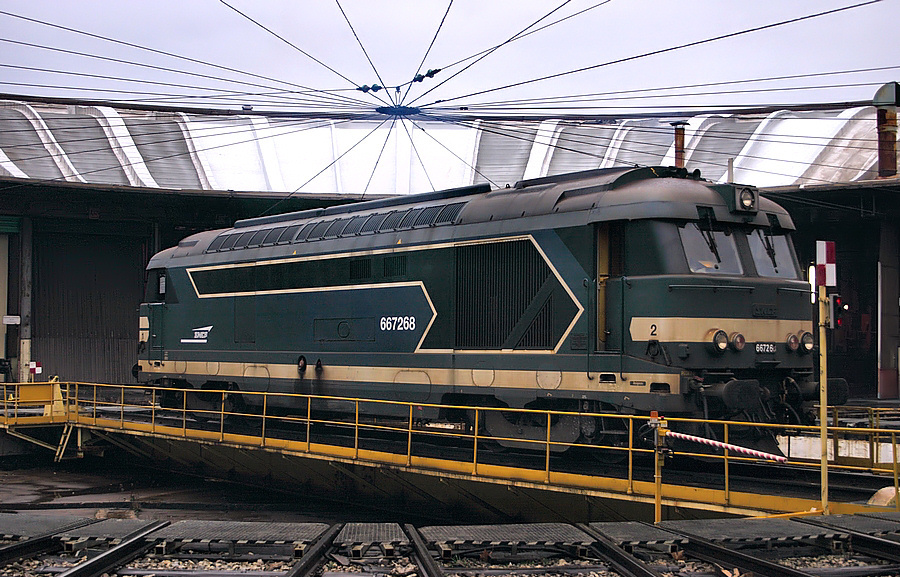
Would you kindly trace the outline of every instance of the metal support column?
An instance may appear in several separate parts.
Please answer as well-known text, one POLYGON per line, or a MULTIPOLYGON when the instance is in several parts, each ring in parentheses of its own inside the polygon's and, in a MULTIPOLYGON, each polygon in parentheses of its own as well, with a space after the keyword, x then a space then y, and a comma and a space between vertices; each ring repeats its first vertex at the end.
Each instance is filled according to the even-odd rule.
POLYGON ((33 271, 33 224, 30 218, 26 217, 21 220, 20 238, 21 252, 20 268, 21 272, 20 287, 20 300, 19 313, 20 317, 19 338, 19 382, 27 382, 29 377, 29 364, 31 360, 32 328, 32 293, 33 271))

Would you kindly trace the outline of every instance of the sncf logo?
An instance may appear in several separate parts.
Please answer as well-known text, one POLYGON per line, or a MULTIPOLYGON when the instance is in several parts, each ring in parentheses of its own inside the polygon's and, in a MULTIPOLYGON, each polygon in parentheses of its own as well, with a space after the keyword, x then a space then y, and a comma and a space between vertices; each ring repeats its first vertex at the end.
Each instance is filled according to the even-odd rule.
POLYGON ((192 329, 193 336, 190 338, 182 338, 180 342, 183 343, 187 343, 206 344, 208 339, 209 332, 212 330, 213 326, 212 325, 208 326, 202 327, 192 329))

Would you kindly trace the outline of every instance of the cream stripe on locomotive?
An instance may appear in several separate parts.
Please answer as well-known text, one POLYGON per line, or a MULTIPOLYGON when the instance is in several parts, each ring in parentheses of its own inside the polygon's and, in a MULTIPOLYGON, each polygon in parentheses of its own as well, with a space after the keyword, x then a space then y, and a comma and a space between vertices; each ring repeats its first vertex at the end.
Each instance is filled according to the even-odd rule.
MULTIPOLYGON (((330 382, 347 383, 410 384, 448 386, 465 386, 572 391, 583 390, 613 392, 648 392, 651 383, 668 383, 670 393, 680 393, 680 374, 662 373, 592 373, 590 379, 584 371, 539 371, 517 370, 410 368, 400 369, 393 367, 361 367, 326 365, 320 377, 306 376, 305 380, 314 381, 320 378, 330 382)), ((148 373, 171 375, 187 378, 200 377, 211 380, 220 380, 247 377, 293 380, 299 378, 297 366, 293 364, 267 364, 191 361, 154 361, 144 370, 148 373)), ((329 394, 326 389, 320 394, 329 394)))
POLYGON ((812 320, 758 319, 724 318, 658 317, 633 317, 630 326, 630 336, 633 341, 686 342, 707 342, 711 337, 711 331, 722 330, 729 334, 737 332, 743 334, 747 342, 782 342, 790 335, 798 335, 803 332, 812 332, 813 326, 812 320))
MULTIPOLYGON (((243 263, 232 263, 188 268, 186 271, 196 295, 200 299, 213 298, 306 293, 331 291, 420 285, 433 312, 433 316, 416 348, 416 352, 425 352, 420 347, 425 340, 437 316, 437 312, 427 291, 421 281, 390 283, 265 290, 261 291, 210 293, 201 293, 194 278, 194 273, 214 270, 275 265, 294 262, 314 261, 338 258, 342 259, 379 254, 388 254, 400 252, 443 249, 441 248, 489 244, 527 240, 532 244, 573 303, 577 310, 569 324, 553 348, 543 351, 530 350, 526 351, 498 350, 490 349, 491 353, 509 353, 522 352, 532 354, 539 352, 557 353, 584 312, 584 307, 542 248, 531 234, 506 237, 498 239, 475 240, 403 247, 403 246, 346 253, 284 258, 243 263)), ((457 353, 477 353, 486 351, 468 350, 453 351, 457 353)), ((428 352, 438 352, 437 350, 427 349, 428 352)))

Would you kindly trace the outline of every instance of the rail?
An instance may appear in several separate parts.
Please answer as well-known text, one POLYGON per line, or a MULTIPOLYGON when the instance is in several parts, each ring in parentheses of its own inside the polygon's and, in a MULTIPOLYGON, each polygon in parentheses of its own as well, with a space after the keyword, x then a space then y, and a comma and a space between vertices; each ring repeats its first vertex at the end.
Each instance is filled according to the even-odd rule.
MULTIPOLYGON (((652 503, 659 498, 673 505, 691 506, 700 503, 713 510, 753 512, 761 509, 757 495, 737 487, 731 469, 736 464, 758 463, 761 459, 725 450, 718 452, 695 452, 678 446, 678 454, 721 465, 723 484, 704 491, 685 485, 657 483, 653 476, 654 446, 650 416, 441 405, 316 395, 160 388, 86 383, 21 383, 4 385, 0 428, 21 436, 20 427, 63 424, 66 445, 73 429, 91 429, 262 449, 371 465, 387 465, 432 475, 455 475, 461 478, 588 492, 597 495, 652 503), (621 434, 603 435, 590 444, 570 442, 556 435, 553 424, 566 417, 600 419, 621 434), (508 421, 541 428, 540 439, 492 435, 485 429, 486 418, 499 412, 508 421), (428 407, 457 416, 453 424, 429 423, 420 417, 428 407), (508 454, 493 450, 499 446, 514 450, 529 449, 527 456, 511 466, 508 454), (610 465, 588 472, 577 466, 582 457, 610 465), (579 459, 561 459, 562 449, 577 452, 579 459)), ((862 472, 890 478, 895 495, 900 493, 900 468, 897 463, 899 430, 862 427, 829 426, 829 470, 862 472)), ((748 431, 772 431, 792 466, 818 470, 821 461, 802 450, 805 443, 818 448, 820 427, 667 418, 670 430, 699 431, 707 438, 738 445, 748 431)), ((900 510, 896 497, 889 507, 871 507, 858 503, 833 503, 831 513, 900 510)), ((812 500, 784 498, 766 510, 777 512, 809 510, 812 500)), ((61 438, 60 448, 52 447, 60 458, 65 449, 61 438)))

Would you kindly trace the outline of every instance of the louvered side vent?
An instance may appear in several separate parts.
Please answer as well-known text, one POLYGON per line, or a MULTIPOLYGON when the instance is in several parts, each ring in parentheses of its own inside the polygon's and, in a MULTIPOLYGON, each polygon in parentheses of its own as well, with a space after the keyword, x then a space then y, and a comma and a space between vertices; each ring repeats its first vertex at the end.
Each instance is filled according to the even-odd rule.
POLYGON ((324 234, 324 238, 334 238, 339 236, 349 221, 349 219, 338 219, 333 221, 324 234))
POLYGON ((407 272, 407 255, 398 255, 394 256, 386 257, 383 262, 383 276, 386 278, 406 276, 407 272))
POLYGON ((541 310, 535 318, 515 347, 518 349, 550 349, 554 347, 557 339, 554 335, 553 325, 554 313, 554 301, 557 297, 554 293, 547 301, 541 310))
MULTIPOLYGON (((518 342, 506 342, 517 334, 528 333, 543 313, 537 315, 533 322, 523 317, 551 273, 549 268, 531 242, 525 240, 459 247, 457 252, 456 348, 465 349, 488 349, 513 348, 518 342)), ((538 342, 535 338, 529 336, 529 342, 538 342)), ((520 337, 517 341, 522 342, 525 337, 520 337)))
POLYGON ((428 226, 434 224, 436 218, 444 206, 433 206, 425 209, 418 215, 412 227, 428 226))
POLYGON ((385 213, 381 214, 374 214, 369 217, 363 225, 360 231, 362 233, 371 233, 377 230, 386 218, 389 213, 385 213))
POLYGON ((372 274, 372 265, 370 257, 365 259, 356 259, 350 261, 350 280, 367 280, 371 278, 372 274))
POLYGON ((221 234, 213 240, 205 252, 215 252, 221 247, 225 240, 228 235, 226 234, 221 234))
POLYGON ((242 249, 246 247, 251 239, 256 232, 248 232, 242 233, 235 243, 233 247, 235 249, 242 249))
POLYGON ((407 229, 412 228, 414 223, 419 215, 424 209, 418 208, 409 211, 397 227, 399 229, 407 229))
POLYGON ((264 246, 275 244, 287 228, 288 227, 279 227, 270 230, 261 244, 264 246))
POLYGON ((403 219, 409 211, 397 211, 389 213, 388 217, 384 221, 378 228, 379 232, 387 230, 393 230, 397 228, 399 224, 403 219))
POLYGON ((225 238, 224 242, 222 244, 218 249, 223 250, 231 249, 234 245, 237 240, 241 235, 239 234, 232 234, 225 238))
POLYGON ((317 225, 317 223, 309 223, 304 225, 297 236, 294 242, 301 242, 306 240, 309 236, 311 232, 317 225))
POLYGON ((352 219, 347 225, 342 232, 342 236, 347 236, 359 233, 361 228, 366 221, 370 217, 366 216, 357 216, 352 219))
POLYGON ((459 203, 456 203, 444 206, 436 218, 434 222, 435 225, 450 223, 454 222, 456 218, 467 203, 463 202, 459 203))
POLYGON ((296 235, 298 230, 300 230, 300 225, 294 225, 285 229, 283 233, 278 237, 277 244, 281 244, 290 243, 295 235, 296 235))
POLYGON ((316 224, 312 229, 307 239, 311 241, 320 239, 331 224, 332 221, 324 221, 316 224))
POLYGON ((270 231, 270 229, 265 229, 256 232, 251 238, 247 246, 250 247, 256 247, 260 245, 264 240, 270 231))

